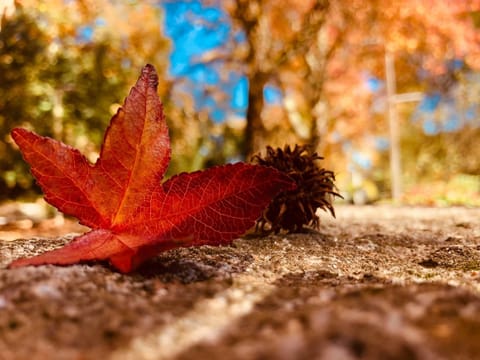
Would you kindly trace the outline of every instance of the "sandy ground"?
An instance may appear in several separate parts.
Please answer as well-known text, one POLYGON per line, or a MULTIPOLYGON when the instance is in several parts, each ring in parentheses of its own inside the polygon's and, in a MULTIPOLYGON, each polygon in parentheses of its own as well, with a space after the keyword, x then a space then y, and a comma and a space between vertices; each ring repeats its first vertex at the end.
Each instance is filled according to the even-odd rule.
MULTIPOLYGON (((11 233, 0 241, 0 359, 211 359, 479 359, 480 349, 480 209, 453 208, 337 207, 337 221, 323 214, 321 230, 306 233, 237 239, 231 246, 179 249, 164 253, 131 275, 120 275, 102 264, 78 265, 66 267, 46 266, 8 270, 4 267, 14 258, 35 254, 61 245, 72 237, 47 237, 49 231, 28 230, 24 239, 10 241, 11 233)), ((65 232, 82 230, 69 222, 64 227, 65 232)))

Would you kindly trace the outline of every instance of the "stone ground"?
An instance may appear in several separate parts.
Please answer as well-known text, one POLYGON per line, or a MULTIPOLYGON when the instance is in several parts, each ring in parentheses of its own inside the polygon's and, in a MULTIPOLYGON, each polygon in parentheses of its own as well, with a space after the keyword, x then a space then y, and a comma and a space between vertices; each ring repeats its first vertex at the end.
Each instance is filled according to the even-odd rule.
POLYGON ((479 359, 480 349, 480 209, 463 208, 367 207, 339 206, 336 221, 323 214, 322 230, 305 233, 262 237, 247 236, 226 247, 209 247, 174 250, 161 255, 131 275, 122 275, 101 264, 62 267, 46 266, 8 270, 4 267, 15 258, 38 253, 66 243, 72 235, 61 238, 33 237, 12 241, 0 240, 0 359, 112 359, 387 359, 479 359))

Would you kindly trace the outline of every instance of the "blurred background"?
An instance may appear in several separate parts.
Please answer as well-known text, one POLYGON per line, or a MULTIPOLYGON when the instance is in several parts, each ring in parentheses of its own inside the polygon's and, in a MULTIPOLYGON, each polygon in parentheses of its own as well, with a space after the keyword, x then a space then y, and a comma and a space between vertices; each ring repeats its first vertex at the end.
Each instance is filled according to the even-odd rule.
MULTIPOLYGON (((0 201, 21 213, 41 211, 39 217, 52 209, 27 203, 20 209, 18 200, 33 202, 41 195, 9 134, 13 127, 22 126, 79 148, 92 161, 96 160, 104 130, 146 63, 154 64, 160 76, 159 94, 164 104, 172 142, 173 157, 168 174, 199 169, 218 164, 248 159, 267 145, 310 144, 324 159, 323 166, 337 173, 338 186, 346 201, 357 204, 384 202, 429 205, 480 206, 480 0, 401 0, 388 2, 377 0, 193 0, 189 1, 77 0, 0 0, 0 201)), ((6 215, 0 217, 0 226, 9 222, 6 215)))

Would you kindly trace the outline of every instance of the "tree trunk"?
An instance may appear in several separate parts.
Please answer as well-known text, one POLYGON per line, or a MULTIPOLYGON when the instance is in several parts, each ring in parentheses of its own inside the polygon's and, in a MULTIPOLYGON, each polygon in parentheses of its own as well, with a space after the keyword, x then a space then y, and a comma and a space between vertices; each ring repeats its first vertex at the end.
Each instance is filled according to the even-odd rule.
POLYGON ((247 161, 255 154, 262 150, 263 146, 263 141, 265 134, 265 130, 262 118, 262 112, 264 105, 264 100, 263 91, 268 78, 265 74, 256 71, 249 79, 248 101, 248 105, 246 117, 246 124, 243 154, 247 161))

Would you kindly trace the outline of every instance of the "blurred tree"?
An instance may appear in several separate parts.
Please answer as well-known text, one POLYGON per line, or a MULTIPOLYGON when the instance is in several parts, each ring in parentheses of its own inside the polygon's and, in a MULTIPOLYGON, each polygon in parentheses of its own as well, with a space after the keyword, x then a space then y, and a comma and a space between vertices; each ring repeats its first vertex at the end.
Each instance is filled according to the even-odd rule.
MULTIPOLYGON (((394 68, 397 74, 396 83, 397 93, 417 91, 427 94, 435 92, 446 93, 457 81, 458 67, 450 65, 460 62, 471 68, 479 68, 480 49, 478 45, 480 38, 473 19, 480 6, 479 0, 447 2, 427 0, 420 1, 406 0, 388 3, 376 1, 357 0, 346 3, 342 1, 332 3, 325 29, 330 33, 333 43, 337 43, 337 48, 328 62, 326 71, 328 79, 323 90, 326 101, 324 107, 330 113, 325 122, 330 132, 323 153, 330 152, 328 158, 337 163, 341 161, 338 155, 348 142, 353 158, 359 150, 364 154, 374 153, 376 142, 370 140, 389 131, 385 117, 388 102, 394 99, 388 98, 385 83, 382 79, 386 79, 385 60, 388 53, 394 60, 394 68)), ((412 152, 405 147, 418 140, 419 145, 425 140, 423 135, 403 122, 400 126, 401 145, 403 156, 404 178, 411 181, 415 162, 420 153, 412 152)), ((375 162, 375 168, 385 169, 379 179, 388 184, 392 182, 386 169, 390 161, 375 162)), ((393 102, 396 111, 403 112, 400 118, 409 119, 414 107, 409 105, 397 105, 393 102)), ((439 166, 449 167, 448 161, 437 158, 439 166)), ((419 146, 426 151, 433 148, 419 146)), ((429 138, 430 143, 440 139, 429 138)), ((376 157, 370 156, 372 162, 376 157)))
MULTIPOLYGON (((160 95, 164 98, 169 97, 170 84, 165 75, 167 69, 169 41, 161 33, 161 16, 159 8, 152 3, 112 2, 106 0, 65 2, 61 0, 48 0, 38 1, 26 0, 16 5, 15 10, 9 17, 3 16, 0 34, 0 120, 2 124, 2 137, 6 141, 1 149, 2 188, 29 188, 31 181, 9 137, 10 130, 15 126, 23 126, 35 129, 39 133, 59 139, 82 150, 91 160, 95 160, 101 138, 106 126, 138 75, 139 70, 147 62, 154 63, 161 78, 166 79, 159 86, 160 95)), ((3 191, 3 196, 8 195, 10 191, 3 191)))
POLYGON ((31 187, 31 178, 27 176, 26 166, 20 161, 21 157, 17 151, 12 151, 12 145, 9 135, 12 124, 24 123, 31 119, 33 115, 43 110, 38 105, 41 99, 30 79, 38 75, 38 64, 45 63, 46 59, 44 51, 48 44, 48 39, 33 19, 24 12, 22 8, 17 8, 17 11, 7 18, 6 13, 2 16, 0 28, 0 133, 2 140, 0 147, 0 159, 2 175, 0 182, 0 193, 5 196, 21 192, 23 188, 31 187))
POLYGON ((231 15, 236 29, 244 34, 247 49, 242 52, 237 49, 234 57, 245 64, 245 71, 249 80, 249 109, 248 107, 245 152, 250 153, 258 151, 263 138, 267 136, 262 115, 264 109, 263 94, 266 84, 273 83, 282 89, 290 123, 300 139, 317 147, 320 135, 323 137, 321 152, 325 152, 341 139, 358 140, 360 134, 378 131, 374 119, 381 128, 385 128, 382 117, 373 118, 371 114, 371 93, 365 89, 366 78, 384 79, 384 55, 389 52, 395 55, 397 70, 402 73, 398 86, 399 91, 418 90, 418 74, 428 72, 432 78, 446 72, 446 59, 462 58, 469 66, 478 68, 480 55, 478 46, 479 34, 474 21, 480 7, 479 0, 440 1, 430 0, 405 0, 387 3, 376 0, 329 1, 325 0, 298 1, 290 0, 277 1, 263 0, 250 1, 232 0, 221 3, 231 15))
POLYGON ((361 119, 368 119, 369 106, 359 107, 364 111, 355 111, 358 105, 370 99, 369 93, 359 94, 365 87, 367 78, 385 79, 384 58, 386 52, 394 53, 397 72, 401 74, 397 79, 397 88, 399 93, 414 90, 446 90, 453 80, 449 68, 450 60, 462 59, 473 68, 480 68, 480 34, 471 18, 475 11, 480 9, 480 1, 461 0, 452 2, 428 0, 419 1, 407 0, 387 3, 374 0, 356 0, 347 2, 341 1, 332 3, 325 29, 330 35, 330 41, 337 47, 327 65, 328 80, 324 90, 331 106, 336 106, 339 100, 345 115, 336 119, 342 122, 347 121, 351 133, 356 134, 356 126, 363 127, 361 119), (363 101, 359 101, 359 96, 363 96, 363 101), (344 91, 349 88, 353 90, 344 91))
MULTIPOLYGON (((317 39, 319 31, 324 23, 329 4, 328 0, 316 1, 297 1, 291 0, 275 1, 263 0, 249 1, 237 0, 222 3, 231 15, 237 31, 241 31, 245 36, 247 47, 244 52, 237 52, 242 58, 246 65, 245 71, 249 80, 247 120, 244 149, 244 154, 251 155, 261 149, 265 143, 266 132, 262 114, 264 107, 264 92, 266 84, 271 83, 279 86, 282 79, 283 72, 300 72, 303 85, 310 86, 310 96, 307 100, 308 106, 313 110, 315 101, 313 97, 318 96, 317 89, 321 87, 321 71, 319 72, 314 60, 310 61, 307 57, 310 51, 317 51, 317 39)), ((307 131, 311 141, 316 143, 315 126, 311 126, 307 131)))

